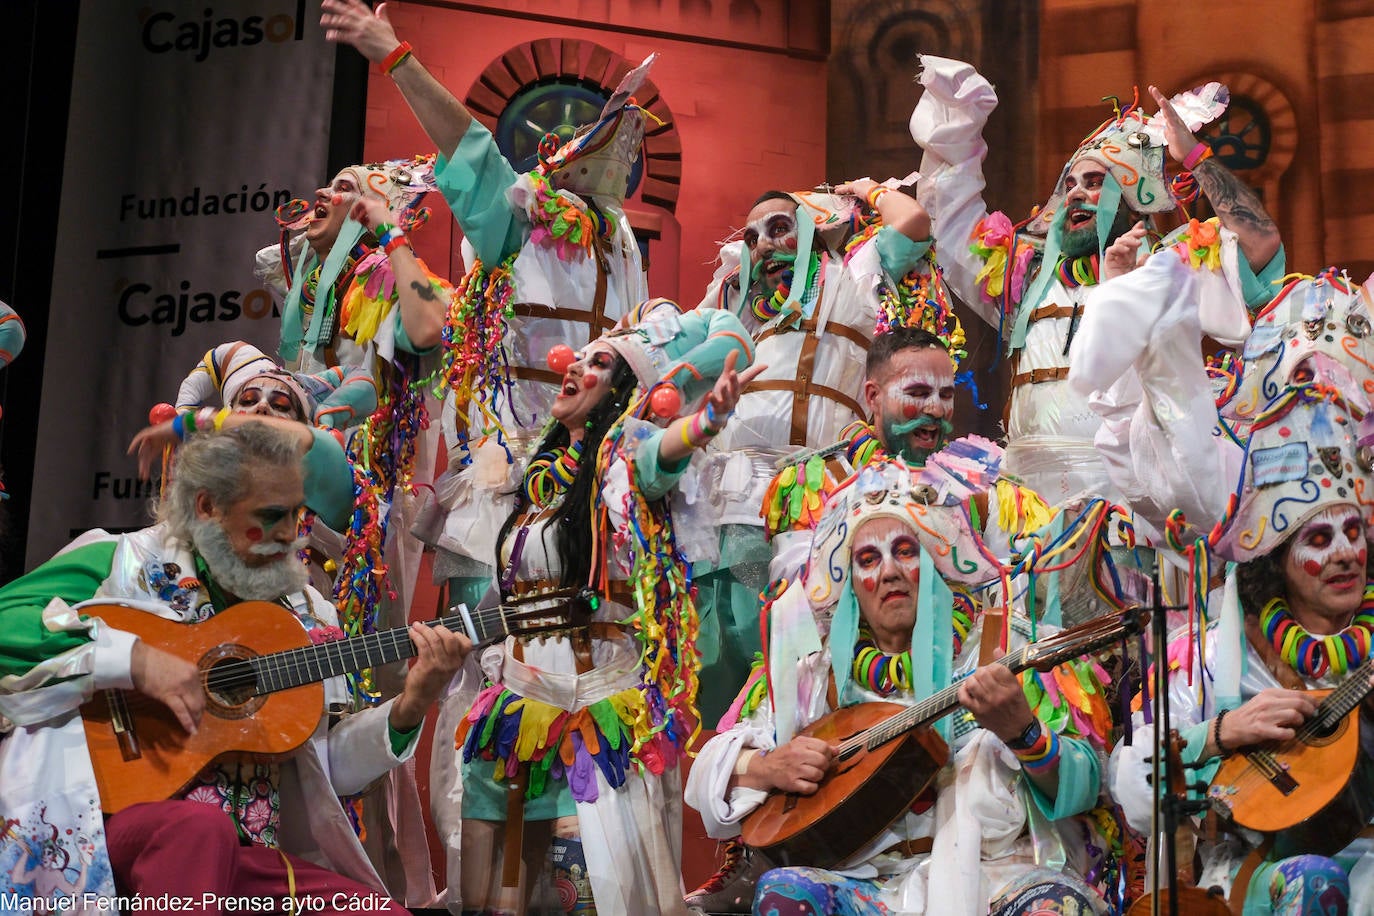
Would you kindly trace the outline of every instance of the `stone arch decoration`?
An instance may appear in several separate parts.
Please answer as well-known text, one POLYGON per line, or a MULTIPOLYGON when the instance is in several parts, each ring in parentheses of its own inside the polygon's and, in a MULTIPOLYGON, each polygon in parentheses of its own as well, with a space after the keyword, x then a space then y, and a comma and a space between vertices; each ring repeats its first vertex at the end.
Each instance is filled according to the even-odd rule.
POLYGON ((1235 70, 1222 73, 1200 75, 1184 85, 1197 85, 1216 79, 1229 87, 1232 101, 1225 115, 1198 131, 1200 137, 1212 144, 1218 157, 1247 183, 1261 192, 1268 208, 1279 207, 1278 182, 1292 163, 1298 142, 1297 117, 1291 102, 1279 87, 1253 72, 1235 70))
MULTIPOLYGON (((545 38, 518 45, 491 62, 472 85, 463 104, 495 134, 500 119, 513 104, 549 98, 551 92, 562 92, 558 108, 550 113, 550 123, 531 124, 531 130, 546 128, 571 135, 572 122, 595 118, 600 106, 592 107, 593 93, 606 99, 622 78, 637 64, 594 42, 569 38, 545 38)), ((634 99, 652 117, 646 117, 642 163, 631 179, 642 201, 675 213, 681 185, 681 142, 670 110, 653 81, 648 79, 634 99)))

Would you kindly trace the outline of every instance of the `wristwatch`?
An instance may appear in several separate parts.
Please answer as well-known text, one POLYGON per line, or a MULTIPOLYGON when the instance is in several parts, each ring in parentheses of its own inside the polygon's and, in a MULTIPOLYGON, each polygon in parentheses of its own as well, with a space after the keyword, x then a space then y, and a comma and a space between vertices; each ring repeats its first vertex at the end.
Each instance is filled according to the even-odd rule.
POLYGON ((1018 737, 1005 742, 1008 748, 1014 751, 1021 750, 1026 750, 1033 746, 1039 739, 1041 735, 1041 722, 1036 717, 1018 737))

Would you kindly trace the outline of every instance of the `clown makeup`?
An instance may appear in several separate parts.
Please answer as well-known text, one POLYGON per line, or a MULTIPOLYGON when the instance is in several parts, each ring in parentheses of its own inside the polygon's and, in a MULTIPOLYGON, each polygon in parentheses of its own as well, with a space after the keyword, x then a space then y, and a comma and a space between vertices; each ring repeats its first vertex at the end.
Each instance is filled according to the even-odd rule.
POLYGON ((260 377, 250 380, 236 395, 232 407, 234 412, 274 416, 294 420, 303 419, 295 397, 285 384, 267 377, 260 377))
POLYGON ((851 581, 861 616, 870 628, 879 647, 885 652, 904 651, 910 647, 911 629, 915 621, 920 565, 920 547, 915 533, 910 526, 896 518, 880 517, 861 524, 853 541, 851 564, 851 581))
POLYGON ((1282 570, 1287 587, 1290 610, 1299 623, 1314 633, 1336 632, 1345 627, 1362 602, 1366 578, 1367 543, 1364 522, 1357 507, 1348 504, 1330 507, 1317 514, 1293 537, 1283 561, 1282 570))
POLYGON ((896 522, 890 526, 870 523, 855 539, 852 562, 856 588, 873 595, 884 589, 881 598, 894 597, 891 588, 883 588, 885 583, 903 583, 914 587, 919 577, 920 547, 915 535, 903 524, 896 522))
POLYGON ((617 357, 615 351, 603 343, 594 343, 578 353, 577 357, 564 373, 562 387, 550 411, 551 415, 575 434, 579 435, 588 415, 609 391, 617 357))
POLYGON ((742 237, 749 254, 752 267, 750 284, 761 284, 765 292, 773 293, 784 281, 784 274, 792 269, 795 262, 798 245, 796 206, 790 200, 770 199, 755 206, 750 212, 742 237))
POLYGON ((312 221, 305 230, 306 240, 323 258, 337 238, 340 228, 361 191, 351 170, 344 170, 337 175, 327 187, 317 189, 312 221))
POLYGON ((943 447, 953 431, 954 387, 953 368, 947 353, 933 347, 900 350, 894 353, 879 376, 864 383, 865 396, 883 446, 890 454, 899 455, 910 462, 922 464, 929 455, 943 447))

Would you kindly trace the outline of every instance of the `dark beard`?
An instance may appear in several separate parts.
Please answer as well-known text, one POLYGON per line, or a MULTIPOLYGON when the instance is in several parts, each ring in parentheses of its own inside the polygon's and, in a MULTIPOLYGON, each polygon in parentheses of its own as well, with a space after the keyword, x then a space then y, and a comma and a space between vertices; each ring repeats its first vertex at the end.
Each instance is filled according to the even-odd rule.
MULTIPOLYGON (((1060 228, 1060 253, 1071 259, 1099 253, 1097 233, 1097 223, 1095 219, 1093 224, 1082 229, 1072 230, 1060 228)), ((1106 240, 1107 248, 1118 238, 1130 229, 1141 217, 1126 206, 1120 204, 1106 240)), ((1100 211, 1095 218, 1101 219, 1100 211)))
POLYGON ((303 589, 308 580, 308 571, 296 557, 294 549, 289 549, 278 561, 259 567, 249 566, 235 552, 223 527, 211 518, 193 523, 191 530, 191 541, 205 562, 217 584, 238 599, 271 601, 303 589))

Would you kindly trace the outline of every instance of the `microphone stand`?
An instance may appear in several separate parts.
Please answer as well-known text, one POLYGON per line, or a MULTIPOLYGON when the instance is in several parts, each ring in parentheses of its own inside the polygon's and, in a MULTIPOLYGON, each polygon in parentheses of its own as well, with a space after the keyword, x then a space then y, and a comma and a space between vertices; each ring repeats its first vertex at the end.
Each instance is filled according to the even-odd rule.
MULTIPOLYGON (((1169 728, 1170 712, 1168 689, 1168 630, 1167 611, 1184 609, 1184 606, 1164 606, 1161 601, 1162 591, 1157 564, 1153 576, 1152 629, 1154 665, 1152 706, 1154 754, 1148 759, 1151 765, 1149 781, 1154 790, 1154 803, 1152 815, 1152 838, 1155 844, 1162 844, 1167 881, 1168 916, 1178 916, 1179 908, 1177 853, 1177 832, 1181 819, 1205 812, 1211 806, 1207 800, 1188 800, 1187 789, 1206 788, 1205 784, 1187 785, 1184 767, 1172 747, 1173 730, 1169 728)), ((1160 902, 1159 845, 1155 845, 1152 857, 1151 916, 1160 916, 1160 902)))

